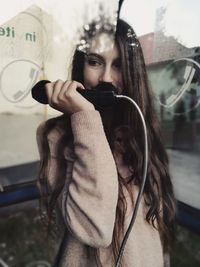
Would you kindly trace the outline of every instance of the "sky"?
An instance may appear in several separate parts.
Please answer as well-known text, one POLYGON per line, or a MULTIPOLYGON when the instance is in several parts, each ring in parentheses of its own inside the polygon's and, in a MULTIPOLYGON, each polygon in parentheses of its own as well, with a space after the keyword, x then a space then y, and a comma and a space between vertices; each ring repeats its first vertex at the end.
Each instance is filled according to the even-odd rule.
MULTIPOLYGON (((126 19, 134 28, 137 35, 141 35, 155 31, 155 25, 156 11, 160 6, 166 6, 165 27, 166 35, 170 35, 175 37, 188 47, 200 46, 200 36, 198 28, 200 24, 200 17, 199 13, 200 9, 200 0, 124 0, 121 11, 121 17, 126 19)), ((0 25, 9 19, 33 4, 41 5, 43 7, 47 8, 50 13, 57 15, 57 18, 67 18, 70 12, 71 6, 77 3, 77 7, 82 13, 82 5, 87 2, 94 3, 98 1, 88 0, 48 0, 0 0, 1 12, 0 21, 0 25)), ((101 0, 107 3, 112 1, 101 0)), ((80 18, 75 14, 76 19, 80 18)))
POLYGON ((150 32, 154 32, 155 28, 156 10, 160 7, 166 7, 166 14, 164 22, 165 28, 165 34, 169 36, 173 36, 188 47, 200 46, 200 36, 199 32, 200 18, 199 11, 200 13, 200 1, 198 0, 139 0, 124 0, 121 12, 121 17, 127 20, 133 27, 137 35, 143 35, 150 32))

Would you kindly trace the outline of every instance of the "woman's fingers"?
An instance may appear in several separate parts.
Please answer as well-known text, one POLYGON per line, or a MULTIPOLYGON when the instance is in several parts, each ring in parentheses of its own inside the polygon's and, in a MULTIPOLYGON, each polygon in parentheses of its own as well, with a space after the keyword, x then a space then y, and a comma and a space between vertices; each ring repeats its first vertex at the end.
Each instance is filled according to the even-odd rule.
POLYGON ((49 104, 53 93, 53 83, 46 83, 45 85, 45 89, 48 100, 48 102, 49 104))
POLYGON ((47 95, 49 100, 53 103, 57 103, 59 97, 59 99, 61 99, 65 96, 66 97, 70 96, 74 93, 77 88, 85 89, 83 85, 80 83, 75 81, 71 81, 67 80, 67 81, 58 80, 56 81, 51 83, 47 83, 45 86, 47 95))
POLYGON ((49 83, 45 85, 47 95, 49 104, 52 107, 62 112, 71 114, 80 110, 91 109, 93 108, 93 104, 91 108, 91 103, 89 102, 78 93, 76 89, 78 88, 85 89, 83 85, 80 83, 76 81, 66 81, 58 80, 55 82, 49 83))
POLYGON ((48 82, 45 86, 46 93, 48 98, 48 102, 50 106, 52 103, 56 103, 57 101, 57 97, 62 87, 63 81, 61 80, 57 80, 57 81, 49 83, 48 82))
POLYGON ((77 92, 76 89, 78 88, 85 89, 83 85, 81 83, 74 81, 66 81, 63 86, 62 90, 61 90, 60 94, 63 95, 68 98, 72 98, 77 92))
POLYGON ((64 101, 65 95, 64 97, 64 93, 67 93, 69 85, 70 85, 70 81, 63 82, 62 80, 62 84, 59 84, 58 82, 57 87, 53 90, 55 90, 54 92, 55 96, 54 94, 55 99, 54 100, 59 102, 60 101, 64 101))
MULTIPOLYGON (((72 81, 65 81, 67 82, 63 82, 62 88, 60 90, 58 96, 59 100, 62 101, 63 99, 67 99, 69 96, 68 94, 70 86, 71 86, 72 81)), ((74 89, 75 91, 75 88, 74 89)))
POLYGON ((60 99, 59 96, 64 85, 65 83, 65 89, 64 89, 66 92, 67 88, 68 84, 69 86, 70 81, 67 81, 65 82, 61 80, 57 80, 57 81, 49 83, 48 82, 45 86, 46 92, 48 98, 48 102, 50 106, 55 106, 53 105, 59 104, 60 99))
POLYGON ((58 104, 59 101, 58 98, 59 95, 64 83, 62 80, 57 80, 56 82, 52 83, 52 88, 51 103, 54 104, 58 104))

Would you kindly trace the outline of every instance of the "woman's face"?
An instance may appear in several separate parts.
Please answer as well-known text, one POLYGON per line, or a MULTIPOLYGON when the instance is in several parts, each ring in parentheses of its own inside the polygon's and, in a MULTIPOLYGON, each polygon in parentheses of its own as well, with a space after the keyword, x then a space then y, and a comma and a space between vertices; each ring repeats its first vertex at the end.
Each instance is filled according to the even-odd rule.
POLYGON ((123 90, 122 74, 121 67, 121 60, 119 50, 116 44, 112 45, 114 44, 107 34, 103 33, 94 38, 91 45, 89 52, 86 56, 83 73, 84 79, 84 85, 86 89, 90 89, 96 86, 102 82, 108 82, 117 88, 120 94, 123 90))

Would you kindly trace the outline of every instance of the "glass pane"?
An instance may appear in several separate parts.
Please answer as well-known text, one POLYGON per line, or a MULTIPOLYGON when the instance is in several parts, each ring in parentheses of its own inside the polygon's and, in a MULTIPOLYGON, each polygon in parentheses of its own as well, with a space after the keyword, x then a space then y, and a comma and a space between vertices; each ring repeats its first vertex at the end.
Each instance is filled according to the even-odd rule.
MULTIPOLYGON (((97 0, 99 1, 86 0, 67 1, 57 0, 29 1, 18 0, 14 1, 3 1, 2 5, 1 13, 5 14, 1 17, 0 36, 0 90, 1 102, 0 106, 1 140, 0 145, 1 149, 0 166, 3 167, 15 165, 38 160, 38 154, 35 139, 35 132, 39 122, 46 119, 50 116, 58 114, 55 110, 40 104, 33 99, 31 94, 31 90, 33 86, 37 81, 46 79, 52 81, 59 79, 65 80, 70 78, 72 56, 75 48, 79 44, 79 49, 85 52, 90 43, 90 35, 93 34, 103 27, 107 27, 110 32, 110 38, 113 39, 115 30, 118 6, 118 1, 112 0, 113 1, 97 0)), ((106 45, 101 49, 106 49, 106 45)))
POLYGON ((199 181, 200 167, 199 163, 200 155, 200 58, 199 15, 200 2, 195 0, 189 1, 182 1, 178 0, 174 1, 167 0, 141 1, 134 1, 126 0, 123 4, 121 12, 121 17, 131 24, 139 38, 143 51, 149 79, 156 98, 155 103, 157 112, 160 120, 166 146, 170 159, 170 166, 177 198, 182 201, 196 208, 200 209, 200 179, 199 181), (131 9, 131 5, 135 7, 131 9))
POLYGON ((155 105, 160 122, 165 145, 170 161, 170 171, 176 198, 178 201, 178 210, 177 221, 186 228, 179 226, 176 235, 177 240, 173 248, 172 253, 171 266, 198 266, 200 262, 196 252, 200 244, 199 236, 191 233, 193 231, 199 234, 200 200, 200 167, 199 163, 200 159, 200 41, 199 28, 200 18, 199 14, 200 6, 200 2, 195 0, 188 1, 180 0, 163 0, 143 1, 126 0, 123 4, 121 12, 121 17, 129 23, 135 31, 141 44, 143 51, 149 79, 152 89, 155 95, 155 105))
MULTIPOLYGON (((118 7, 118 0, 76 0, 72 1, 54 0, 27 0, 5 1, 0 0, 1 7, 0 28, 0 122, 1 126, 0 137, 0 226, 0 266, 21 267, 48 267, 56 251, 47 246, 44 226, 40 222, 38 200, 27 201, 33 192, 27 186, 38 178, 38 166, 39 156, 36 141, 36 130, 41 121, 60 114, 46 105, 41 105, 32 98, 31 89, 36 82, 46 79, 52 81, 59 79, 66 80, 70 77, 72 57, 77 44, 82 52, 86 52, 90 44, 90 36, 104 28, 110 33, 111 46, 114 38, 118 7), (13 199, 17 198, 17 188, 24 191, 18 195, 18 200, 24 197, 26 201, 15 205, 13 199), (14 193, 7 197, 1 191, 14 193), (3 207, 1 199, 6 203, 3 207)), ((106 43, 101 49, 109 48, 106 43)))

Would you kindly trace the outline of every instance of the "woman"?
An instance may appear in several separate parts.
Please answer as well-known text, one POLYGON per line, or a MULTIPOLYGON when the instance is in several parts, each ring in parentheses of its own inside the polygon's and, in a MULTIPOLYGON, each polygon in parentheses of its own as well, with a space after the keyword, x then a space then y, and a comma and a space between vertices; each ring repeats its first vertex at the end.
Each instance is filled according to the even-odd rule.
POLYGON ((159 267, 164 266, 164 253, 168 252, 171 236, 172 224, 175 214, 175 208, 173 190, 168 171, 168 160, 160 138, 158 124, 152 102, 152 95, 148 84, 144 61, 140 45, 131 27, 124 21, 118 20, 114 47, 105 45, 110 48, 105 50, 104 42, 109 33, 103 32, 96 33, 91 40, 89 51, 86 54, 76 49, 72 65, 72 81, 58 81, 46 84, 49 105, 57 110, 64 112, 62 116, 48 120, 38 128, 37 137, 41 159, 40 184, 47 211, 49 221, 53 220, 52 212, 56 209, 58 228, 64 231, 64 237, 58 251, 54 266, 79 266, 83 267, 98 266, 109 267, 114 266, 124 234, 130 222, 142 177, 143 159, 143 130, 139 115, 135 108, 126 102, 121 102, 116 105, 97 112, 92 104, 80 95, 76 89, 91 89, 95 86, 104 82, 111 83, 115 86, 120 94, 126 95, 134 99, 139 106, 145 118, 148 133, 149 153, 149 160, 148 175, 135 223, 128 239, 121 263, 122 267, 159 267), (51 191, 50 199, 46 197, 46 191, 51 191))

